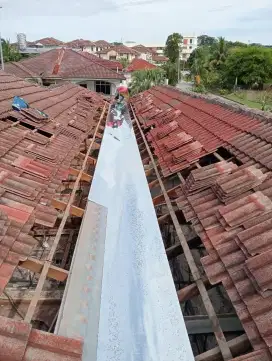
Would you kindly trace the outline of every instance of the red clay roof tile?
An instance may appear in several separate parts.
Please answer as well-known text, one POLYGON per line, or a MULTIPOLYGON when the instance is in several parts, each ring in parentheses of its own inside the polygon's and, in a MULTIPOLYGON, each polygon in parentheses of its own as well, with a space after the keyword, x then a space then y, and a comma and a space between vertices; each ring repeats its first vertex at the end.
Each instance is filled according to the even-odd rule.
MULTIPOLYGON (((201 238, 208 252, 208 256, 204 257, 201 261, 211 284, 223 283, 255 351, 262 349, 262 353, 252 353, 253 360, 257 360, 265 354, 265 360, 272 360, 271 348, 272 342, 271 317, 272 319, 271 302, 272 297, 271 290, 272 280, 270 267, 271 259, 271 243, 269 239, 271 224, 271 192, 270 199, 261 192, 271 189, 271 176, 264 177, 259 170, 249 167, 230 167, 231 173, 223 176, 218 170, 222 169, 222 161, 218 168, 218 163, 195 170, 191 174, 186 180, 186 184, 181 186, 177 204, 183 211, 185 218, 191 221, 196 231, 201 238), (218 199, 217 189, 219 184, 224 185, 225 192, 235 193, 236 198, 226 200, 229 204, 225 205, 226 199, 218 199), (235 179, 238 180, 236 188, 235 179), (210 182, 205 182, 211 177, 210 182), (200 182, 198 187, 196 181, 200 182)), ((250 353, 244 360, 250 359, 250 353)))
MULTIPOLYGON (((209 103, 202 99, 194 98, 182 93, 176 89, 164 86, 157 86, 133 98, 132 101, 135 107, 136 113, 145 128, 154 127, 149 133, 148 138, 154 148, 164 175, 168 175, 186 168, 196 159, 191 158, 191 161, 177 163, 177 161, 168 157, 162 144, 156 142, 157 132, 164 126, 174 120, 177 122, 179 127, 172 130, 171 136, 176 136, 179 132, 184 132, 203 145, 203 151, 199 154, 199 158, 216 150, 221 146, 225 146, 230 150, 235 147, 240 147, 243 156, 249 152, 253 156, 256 152, 256 144, 251 144, 247 140, 251 135, 245 135, 245 130, 249 133, 259 132, 260 128, 263 124, 258 120, 245 115, 236 113, 219 105, 209 103), (174 111, 179 111, 179 114, 170 114, 174 111)), ((272 154, 268 148, 263 149, 267 152, 266 157, 259 161, 262 166, 272 166, 272 154)), ((263 148, 266 141, 262 139, 261 145, 263 148)), ((262 134, 265 134, 266 128, 262 134)))
POLYGON ((32 328, 31 324, 21 321, 17 321, 0 316, 0 346, 1 352, 0 354, 1 360, 10 361, 40 361, 44 360, 67 361, 80 361, 82 356, 83 346, 81 341, 60 336, 33 329, 32 328))
MULTIPOLYGON (((52 200, 58 193, 63 179, 67 178, 71 163, 80 150, 80 146, 90 133, 97 122, 97 115, 104 103, 103 98, 97 94, 71 84, 52 89, 44 89, 2 72, 0 74, 0 174, 0 294, 3 292, 21 258, 29 256, 37 242, 30 234, 32 228, 36 223, 49 227, 54 226, 59 212, 50 205, 52 200), (44 119, 32 111, 16 112, 12 110, 12 100, 15 95, 23 95, 30 105, 46 111, 50 119, 44 119)), ((56 336, 31 329, 31 325, 7 319, 0 317, 0 358, 6 361, 17 361, 47 360, 52 359, 60 361, 81 361, 82 347, 81 342, 56 336)))
POLYGON ((128 67, 127 67, 126 71, 128 72, 132 72, 142 70, 153 69, 158 68, 153 64, 152 64, 147 61, 143 59, 139 59, 135 58, 135 60, 134 58, 128 67))
POLYGON ((104 66, 112 70, 119 71, 123 70, 123 67, 121 63, 117 61, 114 61, 101 58, 93 54, 84 51, 80 54, 85 56, 94 62, 104 66))
MULTIPOLYGON (((54 49, 46 52, 36 57, 20 61, 17 65, 17 67, 12 63, 11 64, 7 63, 5 67, 6 71, 18 76, 22 76, 22 69, 17 68, 19 63, 22 68, 22 66, 30 72, 37 78, 44 78, 48 79, 57 77, 62 79, 74 77, 75 78, 102 79, 124 79, 124 76, 120 73, 118 73, 105 66, 100 62, 96 62, 80 52, 77 52, 71 49, 60 48, 62 49, 54 49)), ((25 74, 27 79, 31 76, 25 74)))
POLYGON ((20 256, 28 256, 36 243, 35 239, 28 235, 34 223, 52 227, 57 219, 58 213, 51 205, 51 201, 62 182, 68 175, 68 169, 73 158, 79 151, 79 146, 86 137, 93 125, 95 111, 103 102, 102 98, 96 94, 71 84, 67 84, 59 88, 47 89, 32 85, 19 79, 1 72, 0 77, 0 108, 4 114, 0 123, 0 135, 1 139, 0 154, 0 218, 2 225, 1 232, 2 240, 1 245, 0 294, 8 282, 18 262, 20 256), (12 98, 19 93, 32 105, 40 110, 45 110, 50 119, 39 118, 33 111, 17 112, 12 111, 12 98), (74 121, 75 116, 80 117, 80 126, 74 121), (48 135, 39 134, 39 130, 47 131, 48 135), (33 129, 28 129, 30 123, 33 129), (30 116, 30 120, 26 118, 30 116))
POLYGON ((84 48, 93 46, 97 45, 95 43, 89 40, 79 39, 78 39, 65 43, 65 46, 73 48, 84 48))
POLYGON ((97 40, 99 41, 94 41, 95 44, 99 47, 109 47, 113 45, 104 40, 97 40))
POLYGON ((46 37, 48 38, 43 38, 35 41, 33 42, 29 42, 29 44, 38 44, 38 43, 43 45, 46 46, 59 46, 63 44, 63 42, 59 40, 52 37, 46 37))

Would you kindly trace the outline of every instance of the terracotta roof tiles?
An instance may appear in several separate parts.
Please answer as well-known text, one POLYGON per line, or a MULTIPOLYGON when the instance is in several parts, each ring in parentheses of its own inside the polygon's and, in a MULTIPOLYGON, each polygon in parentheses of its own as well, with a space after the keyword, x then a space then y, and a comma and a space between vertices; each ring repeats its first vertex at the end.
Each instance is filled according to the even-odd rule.
POLYGON ((136 55, 136 56, 140 54, 140 53, 132 48, 128 47, 124 45, 111 45, 111 47, 103 50, 96 53, 100 54, 107 54, 110 50, 117 52, 120 56, 128 54, 136 55))
POLYGON ((59 49, 54 49, 44 53, 36 57, 20 61, 15 67, 14 63, 7 63, 5 67, 6 71, 18 76, 24 75, 21 68, 24 67, 25 71, 25 77, 29 78, 30 76, 26 72, 30 73, 31 72, 33 76, 47 79, 54 78, 59 78, 64 79, 73 77, 78 78, 101 79, 124 79, 123 75, 105 66, 100 62, 94 61, 89 57, 84 54, 82 54, 71 49, 66 49, 63 48, 59 49), (16 68, 20 67, 20 69, 16 68))
POLYGON ((158 68, 153 64, 152 64, 147 61, 143 59, 139 59, 135 58, 135 60, 134 58, 128 67, 127 67, 126 71, 129 72, 137 71, 142 70, 153 69, 158 68))
MULTIPOLYGON (((222 161, 191 171, 185 182, 176 192, 177 196, 176 203, 182 211, 186 221, 190 222, 201 239, 208 254, 201 261, 211 284, 216 284, 222 282, 252 345, 254 351, 234 360, 272 361, 272 329, 271 325, 272 315, 272 274, 271 270, 272 256, 272 244, 271 240, 272 230, 272 162, 271 155, 272 129, 270 120, 259 120, 246 114, 235 112, 218 104, 214 104, 178 91, 169 87, 155 87, 132 100, 139 119, 148 133, 147 137, 159 162, 163 174, 168 175, 174 164, 173 152, 179 151, 184 145, 179 138, 189 142, 193 139, 202 143, 205 155, 221 147, 226 147, 240 166, 222 161)), ((188 161, 177 163, 179 169, 186 169, 192 164, 188 161)))
POLYGON ((104 40, 97 40, 99 41, 94 41, 95 44, 100 47, 109 47, 113 45, 104 40))
POLYGON ((269 240, 269 234, 271 226, 272 198, 267 196, 262 192, 270 188, 271 175, 267 177, 254 167, 242 168, 232 165, 224 175, 218 169, 226 169, 227 163, 221 162, 193 171, 191 176, 186 180, 186 184, 182 186, 180 196, 177 200, 177 205, 182 209, 187 221, 191 221, 196 231, 201 238, 208 252, 208 256, 202 258, 202 263, 211 284, 223 283, 244 326, 246 332, 255 350, 266 348, 265 354, 269 361, 272 357, 268 350, 272 344, 270 333, 272 329, 269 325, 272 316, 271 309, 266 307, 271 303, 271 275, 270 264, 272 259, 271 244, 269 240), (219 198, 218 187, 224 184, 225 191, 235 192, 235 198, 219 198))
POLYGON ((169 59, 167 57, 160 55, 153 54, 152 59, 154 62, 167 62, 169 59))
POLYGON ((123 69, 123 67, 121 63, 117 61, 113 61, 105 59, 100 58, 97 56, 93 54, 84 51, 80 54, 85 56, 94 62, 104 66, 112 70, 119 71, 123 69))
POLYGON ((143 125, 147 129, 151 126, 155 128, 149 131, 148 138, 151 142, 159 159, 164 176, 186 168, 195 161, 203 156, 212 152, 222 146, 231 146, 234 140, 240 141, 239 136, 244 136, 244 131, 252 132, 260 126, 260 121, 254 119, 242 114, 235 113, 217 104, 211 104, 201 99, 194 98, 168 87, 159 86, 161 87, 155 87, 136 97, 132 100, 137 114, 143 125), (182 132, 192 137, 193 142, 199 142, 201 151, 193 157, 189 157, 187 161, 178 162, 175 156, 174 149, 169 154, 164 146, 168 142, 173 142, 173 137, 178 138, 182 132), (157 131, 174 120, 178 124, 178 128, 174 127, 170 133, 166 134, 164 140, 157 141, 157 131))
POLYGON ((140 44, 139 45, 133 46, 132 49, 133 49, 139 52, 139 53, 152 54, 153 52, 153 51, 146 47, 140 44))
POLYGON ((84 47, 82 48, 89 47, 97 45, 93 42, 89 40, 79 39, 78 39, 65 43, 65 46, 73 48, 79 48, 84 47))
POLYGON ((9 361, 24 361, 45 360, 66 361, 80 361, 82 354, 82 342, 80 341, 43 332, 32 328, 31 324, 21 321, 16 321, 8 318, 0 317, 0 356, 2 360, 9 361))
POLYGON ((39 43, 45 46, 59 46, 63 44, 63 42, 59 40, 52 37, 46 37, 48 38, 44 38, 34 41, 35 42, 30 42, 30 44, 35 44, 39 43))
MULTIPOLYGON (((58 217, 58 211, 52 207, 51 202, 68 176, 68 170, 75 156, 79 153, 81 144, 88 136, 95 126, 97 113, 104 103, 103 98, 97 94, 69 83, 54 89, 42 88, 0 71, 0 108, 1 112, 0 127, 0 217, 0 294, 4 290, 21 258, 29 256, 37 243, 31 235, 31 230, 34 225, 53 227, 58 217), (31 108, 18 112, 12 110, 12 100, 15 95, 22 95, 30 105, 46 112, 50 118, 45 119, 31 108)), ((61 361, 80 361, 82 352, 82 346, 81 342, 56 336, 31 329, 31 325, 26 323, 7 319, 1 317, 0 324, 0 358, 7 361, 26 361, 50 359, 61 361)))

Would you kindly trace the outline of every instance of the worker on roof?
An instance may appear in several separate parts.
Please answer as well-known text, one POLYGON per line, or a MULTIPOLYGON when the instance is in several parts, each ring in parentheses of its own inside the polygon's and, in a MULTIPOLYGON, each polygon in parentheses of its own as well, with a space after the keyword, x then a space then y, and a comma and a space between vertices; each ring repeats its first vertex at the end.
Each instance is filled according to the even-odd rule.
POLYGON ((121 83, 118 87, 116 91, 115 98, 115 100, 121 102, 119 101, 128 100, 129 96, 128 89, 126 85, 127 84, 121 83))

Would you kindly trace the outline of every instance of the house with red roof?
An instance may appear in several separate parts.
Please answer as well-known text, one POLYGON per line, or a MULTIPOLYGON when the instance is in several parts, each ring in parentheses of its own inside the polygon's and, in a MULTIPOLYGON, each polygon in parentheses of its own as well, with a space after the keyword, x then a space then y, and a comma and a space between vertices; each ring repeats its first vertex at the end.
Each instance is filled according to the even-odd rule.
POLYGON ((63 42, 59 40, 52 37, 46 37, 48 38, 44 38, 31 42, 27 42, 28 47, 31 47, 36 48, 34 47, 41 48, 49 48, 49 49, 53 48, 57 48, 63 45, 63 42))
POLYGON ((152 57, 154 53, 151 49, 148 48, 143 45, 139 44, 130 48, 140 53, 140 58, 146 60, 150 62, 152 61, 152 57))
POLYGON ((116 88, 125 77, 122 73, 112 69, 113 65, 107 64, 97 57, 96 60, 90 57, 91 54, 86 55, 86 52, 80 52, 65 48, 61 48, 45 52, 38 56, 26 59, 19 62, 12 62, 5 64, 5 70, 9 73, 27 80, 35 81, 46 86, 54 84, 61 84, 67 81, 106 95, 111 95, 115 93, 116 88))
POLYGON ((154 64, 150 63, 147 61, 143 59, 137 58, 135 58, 126 69, 126 72, 131 72, 129 73, 136 71, 142 70, 153 69, 157 67, 154 64))
POLYGON ((164 64, 169 60, 166 56, 154 54, 152 57, 152 62, 157 65, 159 66, 164 64))
POLYGON ((121 72, 123 70, 123 66, 119 61, 109 60, 104 59, 99 57, 96 55, 86 51, 81 52, 81 54, 82 55, 83 55, 95 62, 104 66, 108 68, 117 72, 121 72))
POLYGON ((143 59, 137 58, 135 58, 125 70, 125 76, 128 83, 132 82, 131 81, 132 75, 133 72, 138 71, 157 68, 156 65, 153 64, 143 59))
POLYGON ((97 40, 99 41, 94 41, 95 44, 97 48, 96 52, 97 51, 99 51, 104 49, 108 49, 113 45, 108 42, 104 40, 97 40))
POLYGON ((76 39, 76 40, 71 41, 64 44, 65 46, 66 47, 74 49, 78 49, 84 51, 92 53, 96 52, 96 44, 93 42, 89 40, 80 39, 76 39))
POLYGON ((140 57, 140 53, 137 51, 133 49, 123 45, 115 45, 108 48, 106 48, 102 50, 97 52, 97 54, 100 58, 108 60, 117 60, 121 58, 125 58, 126 59, 130 62, 135 58, 136 58, 140 57))

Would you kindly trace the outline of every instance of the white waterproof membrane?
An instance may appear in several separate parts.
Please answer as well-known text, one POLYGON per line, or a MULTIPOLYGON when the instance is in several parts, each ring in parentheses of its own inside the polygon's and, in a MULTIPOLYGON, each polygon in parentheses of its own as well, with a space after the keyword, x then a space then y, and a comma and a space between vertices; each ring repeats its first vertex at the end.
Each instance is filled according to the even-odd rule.
MULTIPOLYGON (((134 133, 129 121, 115 123, 109 115, 89 196, 89 202, 107 210, 105 230, 105 237, 100 237, 104 254, 103 265, 93 264, 101 269, 96 273, 103 276, 97 278, 99 285, 94 287, 101 297, 99 301, 94 297, 99 306, 94 307, 93 302, 88 303, 89 298, 84 299, 83 306, 89 308, 84 314, 84 326, 78 326, 82 320, 80 306, 69 307, 75 311, 68 312, 69 292, 73 304, 82 302, 82 292, 76 297, 70 280, 61 318, 58 322, 58 334, 75 337, 75 333, 84 339, 83 361, 145 361, 193 361, 194 359, 165 251, 151 196, 134 133), (99 322, 97 323, 97 313, 99 313, 99 322)), ((82 261, 75 254, 73 268, 77 262, 83 268, 82 261)), ((83 281, 77 277, 77 285, 83 281)), ((86 243, 91 242, 90 238, 86 237, 86 243)), ((89 221, 84 216, 84 223, 89 221)), ((97 233, 104 234, 103 230, 97 233)), ((90 274, 95 271, 91 269, 90 274)))

